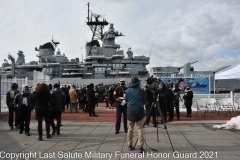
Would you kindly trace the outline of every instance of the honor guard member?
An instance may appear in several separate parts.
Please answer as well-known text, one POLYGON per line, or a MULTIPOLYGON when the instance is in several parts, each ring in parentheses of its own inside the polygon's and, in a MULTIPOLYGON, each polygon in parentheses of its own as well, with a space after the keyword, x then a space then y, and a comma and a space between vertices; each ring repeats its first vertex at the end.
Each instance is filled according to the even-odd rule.
POLYGON ((122 78, 118 81, 120 81, 119 86, 115 89, 114 93, 114 97, 116 101, 116 119, 115 130, 115 134, 118 134, 120 129, 121 123, 121 119, 123 113, 124 130, 126 134, 128 130, 127 125, 127 108, 125 98, 125 92, 127 89, 125 86, 125 79, 122 78))

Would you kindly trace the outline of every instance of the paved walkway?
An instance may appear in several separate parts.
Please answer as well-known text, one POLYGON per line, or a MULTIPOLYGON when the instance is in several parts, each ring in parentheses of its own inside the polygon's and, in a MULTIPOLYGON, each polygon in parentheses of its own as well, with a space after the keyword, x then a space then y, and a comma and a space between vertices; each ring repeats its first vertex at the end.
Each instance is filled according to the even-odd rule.
MULTIPOLYGON (((240 131, 214 129, 211 127, 215 124, 226 123, 226 120, 216 121, 182 121, 172 122, 167 124, 168 132, 175 151, 173 153, 167 133, 162 124, 159 125, 159 142, 157 142, 157 129, 149 126, 144 127, 145 137, 147 145, 159 151, 156 152, 152 151, 145 143, 144 147, 145 151, 144 155, 138 153, 138 147, 133 151, 129 152, 127 148, 126 138, 126 134, 120 131, 120 134, 114 134, 114 122, 70 122, 64 121, 62 126, 60 135, 55 135, 50 139, 46 139, 45 135, 43 141, 38 141, 37 126, 37 121, 31 120, 30 129, 31 136, 28 137, 23 134, 18 134, 18 130, 14 130, 10 131, 6 121, 1 120, 0 123, 0 159, 12 159, 9 156, 15 157, 13 159, 28 159, 27 155, 31 155, 31 159, 67 159, 83 159, 81 160, 90 159, 100 159, 107 160, 105 159, 117 160, 122 159, 126 160, 143 159, 147 159, 151 160, 156 159, 216 159, 239 160, 240 152, 240 131), (19 158, 16 156, 22 156, 19 158)), ((134 133, 134 143, 136 140, 137 130, 135 128, 134 133)))

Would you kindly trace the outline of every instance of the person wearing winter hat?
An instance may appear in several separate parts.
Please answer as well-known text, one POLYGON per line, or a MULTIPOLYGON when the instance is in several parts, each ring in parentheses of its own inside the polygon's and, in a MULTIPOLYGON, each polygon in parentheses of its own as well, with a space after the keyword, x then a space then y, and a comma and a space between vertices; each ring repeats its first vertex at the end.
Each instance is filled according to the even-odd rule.
POLYGON ((6 103, 9 110, 9 116, 8 123, 10 127, 10 130, 13 130, 13 126, 14 112, 15 114, 15 129, 18 129, 19 122, 18 115, 18 110, 16 106, 14 106, 14 98, 20 91, 18 89, 18 84, 14 83, 13 83, 11 87, 11 91, 10 89, 6 94, 6 103))
POLYGON ((187 87, 185 90, 184 96, 183 99, 184 97, 187 113, 188 114, 184 117, 189 117, 190 119, 192 111, 191 107, 192 105, 193 93, 190 88, 191 87, 187 87))
POLYGON ((137 77, 133 77, 131 80, 131 84, 130 88, 127 89, 125 98, 127 103, 127 113, 128 131, 127 138, 128 148, 130 151, 134 149, 132 145, 133 143, 133 131, 135 123, 136 123, 138 131, 138 146, 140 150, 140 153, 143 153, 143 145, 144 141, 143 134, 143 126, 145 113, 144 112, 145 97, 145 93, 143 89, 140 88, 140 81, 137 77))

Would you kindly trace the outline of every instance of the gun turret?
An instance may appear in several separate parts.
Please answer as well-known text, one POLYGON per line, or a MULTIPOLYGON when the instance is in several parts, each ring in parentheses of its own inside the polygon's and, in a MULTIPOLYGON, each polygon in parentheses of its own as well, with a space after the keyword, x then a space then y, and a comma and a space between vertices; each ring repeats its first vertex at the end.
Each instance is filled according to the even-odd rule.
MULTIPOLYGON (((187 62, 191 64, 189 65, 191 65, 198 62, 199 61, 196 61, 192 62, 187 62)), ((180 69, 184 68, 184 66, 180 66, 182 67, 177 67, 180 72, 180 69)), ((187 63, 186 62, 186 64, 187 64, 187 63)))

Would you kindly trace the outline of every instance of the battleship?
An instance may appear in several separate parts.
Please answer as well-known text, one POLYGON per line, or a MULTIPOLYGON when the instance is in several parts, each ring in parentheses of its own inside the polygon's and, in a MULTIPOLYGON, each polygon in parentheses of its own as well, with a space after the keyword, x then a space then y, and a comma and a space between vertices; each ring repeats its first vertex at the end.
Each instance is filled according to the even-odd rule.
POLYGON ((9 54, 8 58, 12 63, 5 59, 1 69, 1 75, 4 75, 9 78, 23 78, 28 77, 29 80, 33 79, 33 70, 40 71, 50 77, 50 83, 73 84, 77 84, 81 85, 88 84, 91 82, 95 84, 101 83, 102 84, 117 84, 120 78, 126 78, 126 82, 130 82, 131 77, 136 76, 145 80, 149 75, 146 67, 149 63, 150 58, 145 56, 134 56, 132 48, 128 48, 125 56, 124 52, 121 48, 120 44, 115 43, 115 38, 125 36, 120 32, 114 29, 114 24, 110 23, 104 18, 101 15, 89 12, 89 2, 88 5, 88 15, 86 24, 88 25, 92 32, 92 36, 90 42, 87 42, 85 46, 85 59, 81 61, 77 58, 73 59, 67 59, 69 58, 56 47, 61 43, 52 39, 51 41, 34 48, 37 53, 36 56, 39 60, 28 63, 25 62, 25 56, 23 51, 18 51, 16 61, 13 55, 9 54), (109 25, 108 30, 104 32, 104 27, 109 25))
MULTIPOLYGON (((206 76, 210 75, 210 83, 213 84, 214 78, 213 78, 217 70, 213 71, 194 71, 194 67, 190 66, 198 61, 187 63, 180 67, 166 66, 168 67, 156 67, 150 68, 150 72, 145 68, 149 64, 150 58, 146 56, 134 56, 132 48, 128 48, 125 56, 124 52, 121 48, 120 44, 115 43, 115 38, 125 36, 120 32, 114 29, 114 24, 108 22, 104 17, 99 14, 89 12, 89 2, 88 5, 88 9, 87 24, 92 32, 92 36, 90 41, 85 44, 85 59, 80 62, 80 58, 70 59, 56 47, 61 43, 52 39, 51 41, 37 47, 35 47, 35 51, 39 53, 35 55, 39 60, 26 63, 25 60, 25 56, 23 51, 18 51, 16 60, 13 55, 9 54, 8 57, 11 63, 5 58, 0 71, 1 77, 14 78, 24 78, 28 77, 29 80, 33 79, 33 71, 39 71, 48 76, 50 80, 48 83, 75 84, 79 87, 92 83, 101 86, 105 85, 116 84, 119 82, 119 78, 125 78, 127 85, 133 76, 138 77, 144 83, 147 78, 152 75, 156 77, 180 77, 178 76, 187 77, 193 74, 193 77, 206 76), (108 30, 104 32, 104 27, 109 25, 108 30), (181 69, 183 69, 184 73, 180 73, 181 69)), ((206 87, 206 82, 196 82, 194 85, 191 80, 187 82, 187 86, 202 88, 206 87)), ((219 81, 216 84, 216 88, 220 88, 220 86, 228 86, 229 81, 219 81)), ((234 90, 240 88, 236 83, 234 90)), ((211 90, 213 90, 213 85, 211 85, 211 90)))

